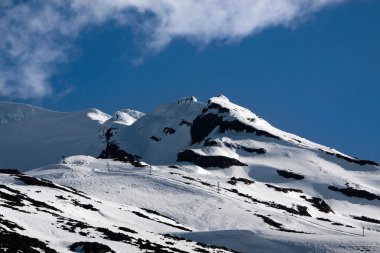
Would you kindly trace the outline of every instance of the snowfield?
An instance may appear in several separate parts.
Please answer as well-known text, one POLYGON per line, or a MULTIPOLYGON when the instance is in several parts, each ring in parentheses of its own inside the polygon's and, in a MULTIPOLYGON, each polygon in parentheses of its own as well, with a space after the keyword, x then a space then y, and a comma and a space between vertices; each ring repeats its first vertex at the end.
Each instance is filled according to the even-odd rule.
POLYGON ((28 105, 12 103, 0 102, 0 136, 1 140, 0 151, 1 155, 0 160, 0 167, 16 167, 22 170, 26 170, 42 166, 60 161, 62 156, 67 156, 80 154, 91 155, 95 156, 101 149, 98 142, 99 137, 99 128, 101 124, 110 118, 110 116, 95 109, 91 109, 78 112, 64 113, 51 111, 28 105))
MULTIPOLYGON (((1 165, 18 167, 23 173, 11 170, 0 170, 0 249, 17 248, 22 252, 250 252, 380 252, 380 166, 375 162, 353 158, 335 150, 277 129, 250 111, 230 102, 225 96, 211 98, 206 105, 193 98, 184 99, 162 106, 148 114, 127 110, 118 111, 113 117, 94 110, 89 113, 70 113, 77 138, 40 137, 46 141, 52 138, 51 151, 39 160, 24 145, 34 143, 34 152, 40 152, 38 145, 41 141, 28 136, 21 138, 15 133, 33 127, 43 133, 43 127, 51 128, 43 118, 61 120, 61 114, 27 106, 0 103, 0 131, 5 136, 1 151, 9 152, 5 163, 1 157, 1 165), (75 125, 82 116, 83 124, 96 124, 97 130, 85 145, 78 147, 78 140, 84 140, 80 134, 83 125, 75 125), (56 145, 64 149, 58 151, 69 154, 72 143, 78 148, 72 151, 78 154, 50 163, 56 145), (25 152, 25 159, 18 158, 4 147, 8 144, 25 152), (94 146, 91 156, 85 152, 84 146, 94 146), (21 238, 26 242, 24 246, 14 244, 21 238), (30 159, 31 165, 23 167, 17 164, 27 164, 30 159)), ((63 124, 58 131, 70 133, 63 124)))

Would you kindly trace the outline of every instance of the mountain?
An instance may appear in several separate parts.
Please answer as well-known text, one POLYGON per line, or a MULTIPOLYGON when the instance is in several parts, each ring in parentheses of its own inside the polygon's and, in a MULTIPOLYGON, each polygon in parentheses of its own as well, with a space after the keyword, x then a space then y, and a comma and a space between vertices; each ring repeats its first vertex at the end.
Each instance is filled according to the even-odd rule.
MULTIPOLYGON (((151 113, 144 114, 130 110, 121 110, 111 117, 97 111, 90 117, 85 113, 68 113, 72 115, 82 115, 85 122, 95 122, 93 139, 89 138, 86 145, 95 147, 90 157, 80 150, 77 154, 51 164, 47 163, 23 174, 13 170, 0 170, 0 249, 18 248, 23 252, 32 252, 33 247, 49 253, 48 249, 62 252, 102 252, 335 252, 380 252, 380 246, 380 168, 378 163, 349 156, 333 149, 277 129, 249 110, 233 103, 223 96, 210 98, 207 104, 199 102, 192 96, 159 107, 151 113), (26 242, 24 246, 11 243, 21 238, 26 242)), ((18 125, 18 130, 7 131, 4 127, 0 133, 8 136, 2 148, 11 143, 17 147, 20 140, 32 145, 28 137, 18 138, 20 132, 31 127, 31 122, 41 121, 38 127, 51 126, 44 122, 61 114, 25 105, 15 113, 17 104, 5 104, 0 110, 9 112, 2 114, 0 128, 7 124, 18 125)), ((26 152, 22 159, 16 156, 9 160, 14 163, 28 162, 30 154, 26 152)), ((48 151, 39 161, 48 161, 50 155, 48 151)), ((77 124, 77 134, 83 128, 77 124)), ((66 143, 78 140, 67 138, 66 143)))
POLYGON ((100 148, 98 144, 99 128, 102 123, 110 118, 110 116, 95 109, 91 109, 83 111, 66 113, 56 112, 28 105, 12 103, 0 102, 0 137, 1 141, 0 150, 1 155, 0 162, 0 167, 16 167, 21 170, 25 170, 38 167, 57 162, 62 159, 62 156, 68 156, 78 154, 95 155, 99 152, 100 148))

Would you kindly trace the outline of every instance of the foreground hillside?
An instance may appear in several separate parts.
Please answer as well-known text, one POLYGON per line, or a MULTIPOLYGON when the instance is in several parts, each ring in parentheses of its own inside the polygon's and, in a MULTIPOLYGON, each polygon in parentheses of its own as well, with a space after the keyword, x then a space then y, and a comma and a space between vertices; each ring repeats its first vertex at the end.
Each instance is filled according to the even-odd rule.
POLYGON ((39 247, 47 247, 58 252, 70 252, 70 247, 75 251, 90 252, 91 247, 104 247, 102 252, 332 252, 380 252, 380 169, 378 163, 348 156, 340 152, 277 129, 252 112, 233 103, 223 96, 211 98, 206 105, 191 97, 164 105, 145 115, 131 110, 122 110, 98 125, 97 137, 94 145, 99 149, 93 157, 81 155, 66 157, 63 161, 25 172, 28 176, 11 171, 0 172, 0 234, 8 244, 0 244, 0 248, 18 247, 9 243, 22 237, 29 243, 29 249, 36 248, 30 239, 23 237, 35 238, 42 243, 39 247), (35 178, 42 178, 50 181, 41 181, 35 178))
MULTIPOLYGON (((28 174, 52 180, 57 183, 73 187, 90 194, 91 200, 59 189, 54 189, 52 194, 46 195, 51 189, 34 185, 30 194, 30 186, 19 185, 13 186, 14 182, 8 182, 8 186, 21 190, 58 208, 65 206, 61 215, 76 220, 84 221, 94 227, 106 227, 114 232, 126 233, 116 228, 125 227, 143 234, 147 232, 149 241, 165 245, 166 238, 154 234, 169 234, 211 245, 220 245, 239 252, 331 252, 376 252, 380 250, 379 238, 380 226, 378 218, 379 205, 377 200, 369 200, 346 196, 340 193, 329 190, 325 184, 321 186, 329 197, 323 199, 316 199, 318 195, 309 195, 307 187, 294 184, 294 179, 277 175, 264 182, 253 180, 248 175, 232 178, 236 171, 214 170, 210 172, 193 165, 181 165, 175 168, 159 166, 140 168, 116 161, 95 159, 90 157, 76 156, 67 159, 67 164, 59 164, 32 171, 28 174), (83 206, 75 206, 76 200, 83 206), (365 225, 365 237, 361 236, 365 225), (83 207, 92 208, 88 210, 83 207)), ((60 245, 59 251, 78 241, 100 242, 118 252, 140 252, 141 248, 133 247, 126 251, 123 244, 115 244, 111 239, 96 240, 105 236, 95 231, 85 234, 93 229, 74 228, 74 232, 59 231, 54 223, 58 218, 46 221, 46 214, 31 227, 26 214, 19 212, 18 218, 10 220, 28 229, 20 233, 31 235, 39 234, 38 238, 49 238, 51 247, 55 248, 60 245), (51 230, 55 230, 55 236, 51 236, 51 230)), ((186 247, 176 243, 174 248, 193 253, 195 242, 186 247)), ((9 210, 11 217, 15 217, 15 210, 9 210)), ((212 252, 209 248, 204 252, 212 252)))

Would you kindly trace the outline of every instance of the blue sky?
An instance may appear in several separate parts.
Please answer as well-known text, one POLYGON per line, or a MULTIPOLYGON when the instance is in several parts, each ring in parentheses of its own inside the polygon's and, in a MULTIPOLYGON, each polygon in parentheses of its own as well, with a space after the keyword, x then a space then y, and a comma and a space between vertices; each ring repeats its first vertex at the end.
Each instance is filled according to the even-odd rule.
MULTIPOLYGON (((291 22, 283 18, 272 20, 274 25, 264 23, 257 29, 252 23, 252 30, 237 36, 237 28, 215 31, 205 29, 188 31, 181 26, 180 35, 166 33, 157 39, 150 39, 138 27, 113 20, 89 24, 69 36, 55 35, 50 37, 44 33, 38 35, 39 41, 24 50, 32 50, 43 40, 52 41, 54 48, 63 48, 57 53, 42 57, 41 61, 48 59, 37 76, 34 90, 23 91, 8 89, 6 85, 18 85, 19 80, 4 81, 2 92, 0 79, 0 99, 29 103, 60 111, 71 111, 94 107, 111 114, 120 108, 130 108, 148 112, 160 104, 172 102, 181 97, 194 95, 200 100, 204 101, 213 96, 224 94, 234 102, 248 108, 279 128, 358 157, 380 161, 380 133, 380 2, 375 0, 349 0, 321 7, 300 17, 291 17, 291 22)), ((18 64, 19 58, 9 59, 3 55, 0 65, 4 70, 5 63, 18 64)), ((260 19, 265 19, 265 14, 259 14, 260 19)), ((254 22, 237 19, 238 22, 254 22)))

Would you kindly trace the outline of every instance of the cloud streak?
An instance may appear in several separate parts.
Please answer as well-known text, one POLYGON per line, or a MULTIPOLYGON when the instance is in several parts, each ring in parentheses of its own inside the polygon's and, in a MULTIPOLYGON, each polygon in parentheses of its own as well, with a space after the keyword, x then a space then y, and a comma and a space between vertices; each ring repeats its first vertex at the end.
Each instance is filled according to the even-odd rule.
POLYGON ((142 39, 141 43, 148 52, 158 52, 177 38, 182 38, 199 45, 205 45, 217 41, 229 42, 243 40, 246 36, 251 36, 269 27, 280 26, 289 26, 297 23, 304 17, 332 4, 343 2, 344 0, 194 0, 69 0, 65 1, 57 0, 1 0, 0 7, 0 96, 16 97, 25 99, 32 98, 41 98, 55 93, 50 79, 57 71, 57 64, 68 61, 69 52, 74 40, 85 28, 93 26, 101 26, 109 22, 134 29, 142 39))

